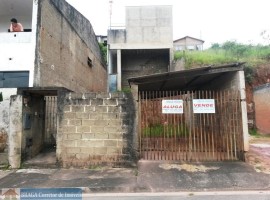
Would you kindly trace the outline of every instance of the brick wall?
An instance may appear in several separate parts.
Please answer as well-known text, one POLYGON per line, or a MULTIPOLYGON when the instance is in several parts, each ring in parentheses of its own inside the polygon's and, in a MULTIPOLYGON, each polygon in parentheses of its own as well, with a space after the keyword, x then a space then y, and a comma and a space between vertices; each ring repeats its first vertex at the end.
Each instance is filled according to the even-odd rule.
POLYGON ((106 67, 102 58, 96 37, 90 22, 77 11, 67 3, 64 1, 41 0, 39 5, 38 28, 38 33, 35 71, 34 78, 34 86, 49 87, 64 87, 73 91, 81 92, 98 91, 107 91, 107 74, 106 67), (92 65, 88 66, 88 58, 92 61, 92 65))
POLYGON ((135 110, 132 95, 128 95, 123 93, 88 93, 86 94, 71 93, 58 95, 58 107, 59 119, 57 137, 57 156, 58 160, 63 167, 87 167, 95 165, 104 165, 119 166, 132 164, 136 158, 136 151, 134 127, 135 127, 135 110))

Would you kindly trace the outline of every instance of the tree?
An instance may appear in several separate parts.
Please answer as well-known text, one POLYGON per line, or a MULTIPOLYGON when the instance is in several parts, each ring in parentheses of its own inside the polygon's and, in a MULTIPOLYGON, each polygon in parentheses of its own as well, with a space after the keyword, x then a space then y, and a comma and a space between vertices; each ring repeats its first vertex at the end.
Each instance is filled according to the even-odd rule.
POLYGON ((210 48, 211 50, 212 48, 215 52, 216 54, 220 48, 220 45, 217 43, 213 43, 210 48))
POLYGON ((103 58, 105 62, 106 64, 107 62, 107 48, 105 44, 101 43, 99 43, 100 50, 103 58))
POLYGON ((270 45, 270 30, 265 30, 263 31, 262 31, 260 35, 261 35, 261 36, 265 41, 267 45, 270 45))

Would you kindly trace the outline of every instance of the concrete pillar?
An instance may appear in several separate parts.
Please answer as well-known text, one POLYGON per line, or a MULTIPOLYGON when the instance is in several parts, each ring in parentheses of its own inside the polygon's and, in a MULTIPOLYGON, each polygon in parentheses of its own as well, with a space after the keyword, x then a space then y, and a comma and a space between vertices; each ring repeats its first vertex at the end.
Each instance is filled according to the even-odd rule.
POLYGON ((112 59, 113 61, 112 56, 111 50, 107 50, 107 54, 108 58, 107 56, 108 62, 108 67, 107 72, 108 70, 108 75, 112 74, 112 59))
POLYGON ((131 91, 133 98, 134 110, 135 108, 134 117, 134 121, 133 132, 132 134, 134 135, 133 140, 133 144, 136 151, 139 152, 139 142, 138 144, 139 139, 139 135, 138 135, 141 131, 140 120, 142 120, 138 117, 140 117, 140 103, 138 93, 138 85, 131 84, 131 91))
POLYGON ((117 51, 117 90, 120 91, 121 91, 121 51, 119 48, 117 51))
POLYGON ((249 139, 248 126, 247 109, 246 100, 245 83, 244 71, 240 71, 238 72, 239 86, 241 102, 242 118, 243 135, 244 143, 244 151, 248 151, 249 149, 249 139))
POLYGON ((12 169, 13 168, 19 168, 21 164, 21 152, 22 134, 22 130, 23 126, 22 125, 22 111, 23 99, 22 95, 12 95, 10 101, 10 116, 9 125, 10 123, 9 131, 9 135, 8 139, 9 143, 9 163, 12 169))
POLYGON ((112 73, 112 60, 111 49, 110 51, 109 46, 108 44, 107 53, 107 64, 108 62, 107 67, 107 81, 108 79, 107 84, 107 91, 110 92, 110 76, 112 73))
POLYGON ((174 53, 173 48, 170 48, 169 51, 169 62, 168 71, 171 72, 176 71, 175 68, 174 64, 173 66, 174 53))

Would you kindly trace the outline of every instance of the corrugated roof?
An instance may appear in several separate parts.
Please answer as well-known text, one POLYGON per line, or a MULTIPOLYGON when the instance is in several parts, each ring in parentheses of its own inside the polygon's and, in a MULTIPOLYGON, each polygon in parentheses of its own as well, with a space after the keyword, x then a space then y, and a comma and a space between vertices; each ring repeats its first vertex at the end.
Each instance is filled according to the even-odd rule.
POLYGON ((192 90, 199 89, 206 84, 209 83, 215 79, 219 78, 223 75, 232 72, 239 71, 243 69, 242 65, 243 63, 233 63, 231 64, 222 65, 216 66, 210 66, 195 68, 188 70, 161 73, 137 77, 133 77, 128 79, 129 84, 134 84, 139 86, 139 90, 143 90, 147 91, 152 90, 192 90))

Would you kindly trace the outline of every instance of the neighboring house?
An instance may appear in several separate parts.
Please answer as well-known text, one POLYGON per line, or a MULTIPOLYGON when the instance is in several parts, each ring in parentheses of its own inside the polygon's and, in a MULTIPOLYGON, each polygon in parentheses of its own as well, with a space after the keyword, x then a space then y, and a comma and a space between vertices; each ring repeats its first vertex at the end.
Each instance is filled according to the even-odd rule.
POLYGON ((186 36, 184 37, 173 41, 174 50, 176 51, 189 50, 199 50, 199 51, 203 50, 203 45, 204 41, 200 39, 195 38, 188 36, 186 36))
POLYGON ((172 6, 136 6, 132 7, 126 7, 126 29, 113 29, 113 26, 108 32, 108 69, 110 90, 118 90, 120 91, 124 88, 129 87, 127 80, 130 77, 134 76, 151 74, 171 71, 171 62, 173 58, 172 54, 173 50, 172 28, 172 6))
POLYGON ((269 117, 270 109, 270 104, 269 100, 270 96, 270 84, 269 83, 262 85, 255 88, 254 87, 253 96, 255 108, 255 123, 256 127, 260 133, 265 134, 270 134, 270 115, 269 117))
POLYGON ((0 161, 6 160, 7 146, 12 150, 12 146, 7 144, 7 140, 13 140, 10 136, 10 113, 9 109, 10 101, 10 96, 18 93, 24 95, 22 101, 24 105, 23 110, 24 125, 22 128, 27 131, 22 142, 23 147, 22 149, 26 156, 33 155, 38 152, 43 144, 42 138, 35 138, 35 130, 44 131, 45 105, 44 97, 49 96, 57 96, 59 90, 67 90, 81 92, 96 92, 107 91, 107 69, 101 54, 96 36, 90 22, 82 15, 64 0, 26 0, 22 1, 12 0, 0 0, 0 7, 0 91, 3 95, 3 100, 0 104, 0 145, 5 147, 0 147, 0 161), (9 32, 10 19, 14 17, 19 21, 28 32, 9 32), (24 147, 33 145, 31 143, 38 144, 31 151, 27 152, 24 147), (35 119, 36 115, 40 121, 38 126, 31 125, 35 119))

